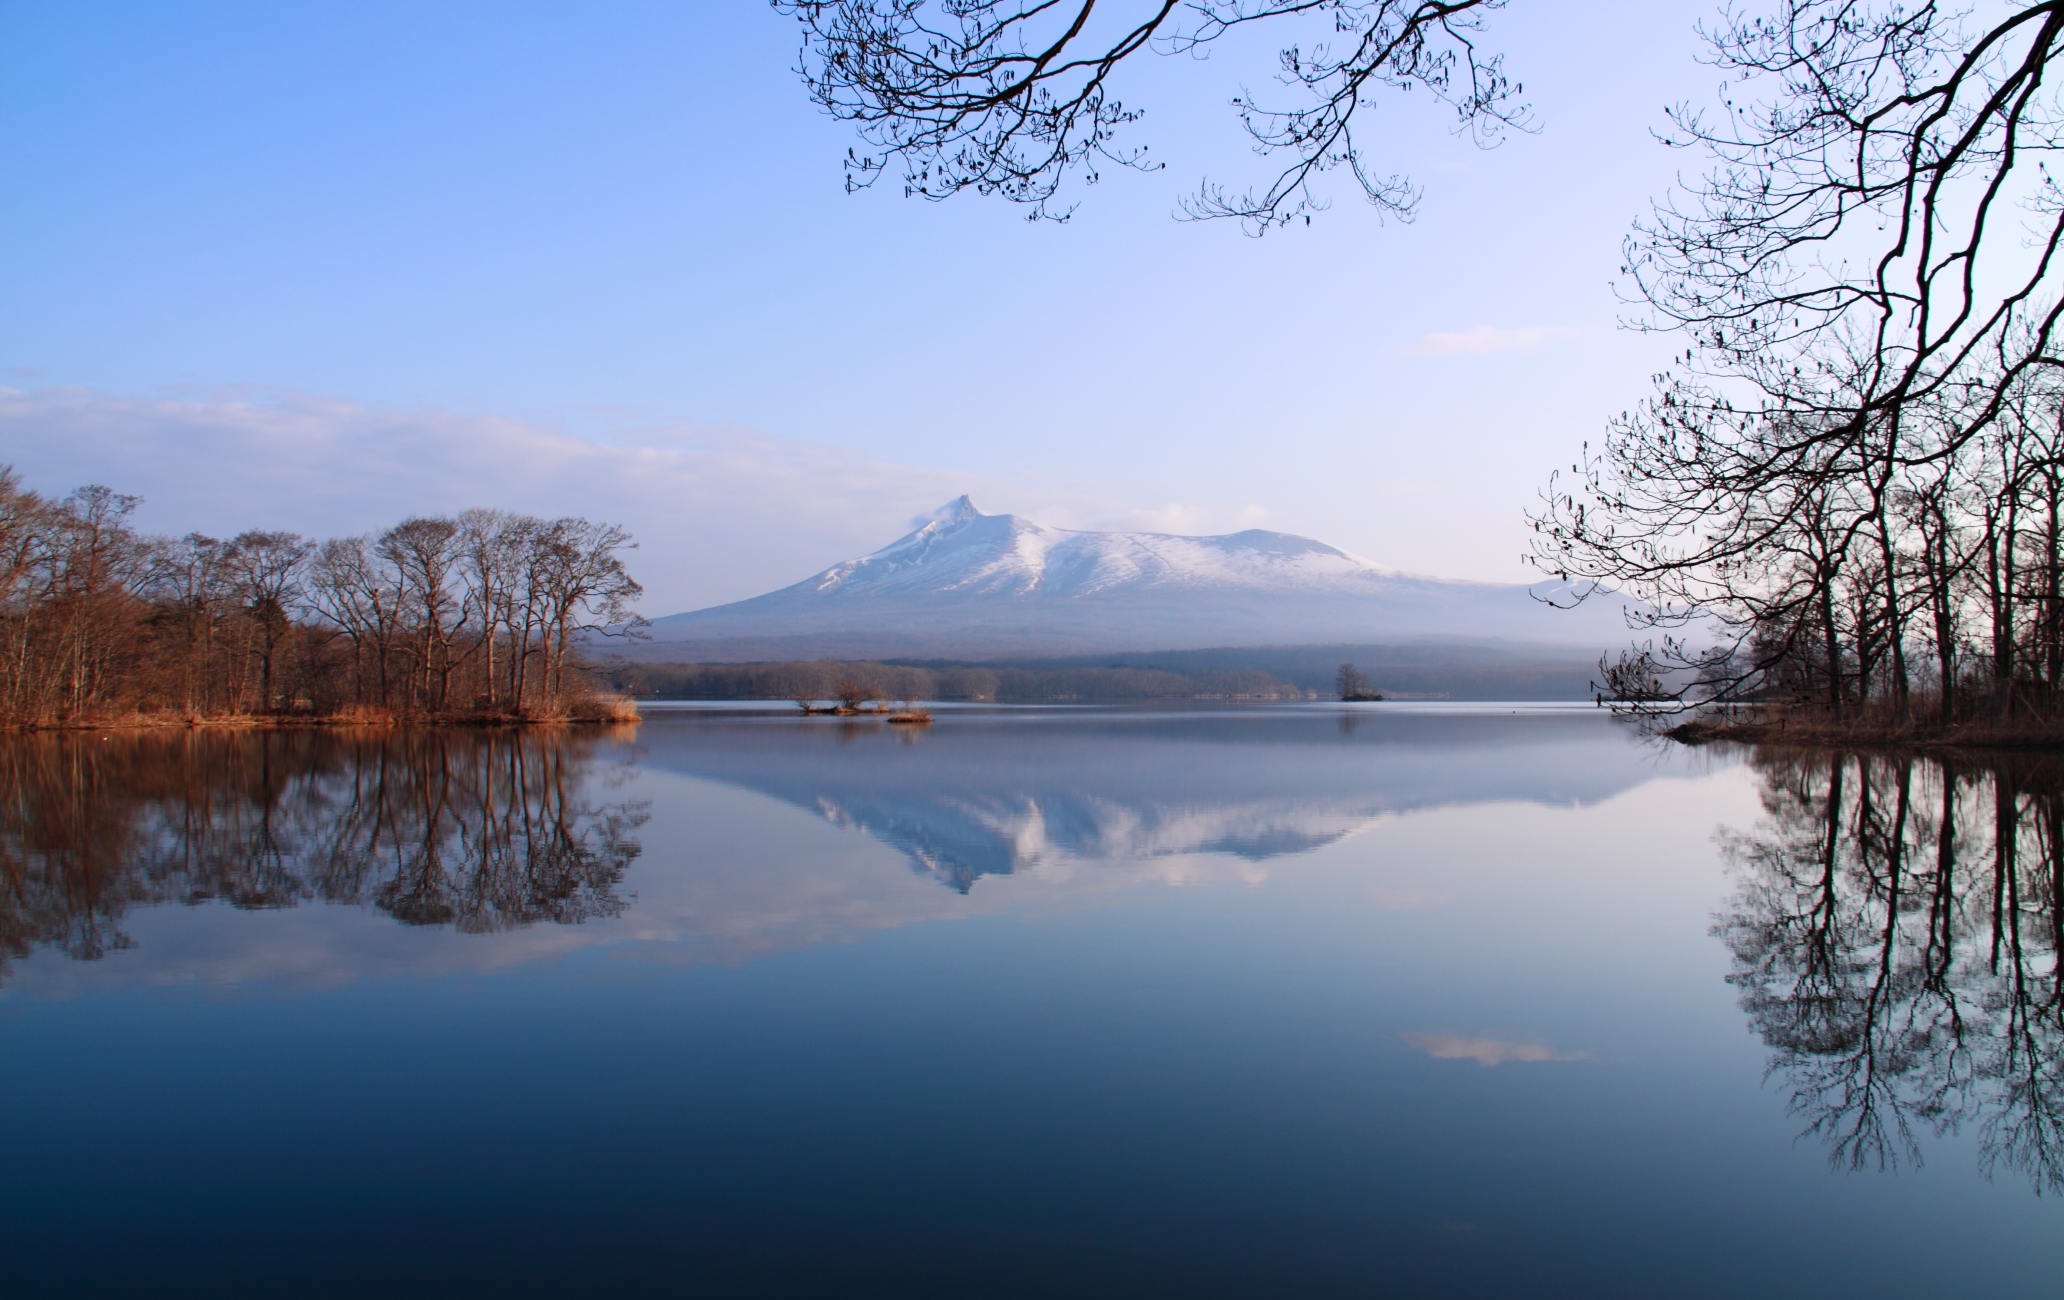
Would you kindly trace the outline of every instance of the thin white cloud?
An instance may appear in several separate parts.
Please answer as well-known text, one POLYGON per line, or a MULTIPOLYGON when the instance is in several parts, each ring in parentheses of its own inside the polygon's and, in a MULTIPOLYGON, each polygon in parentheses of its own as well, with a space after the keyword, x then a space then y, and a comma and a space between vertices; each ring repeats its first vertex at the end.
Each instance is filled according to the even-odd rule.
POLYGON ((970 474, 879 460, 853 448, 777 437, 750 429, 635 424, 625 411, 582 410, 596 436, 500 415, 432 409, 398 410, 300 391, 241 386, 167 389, 139 396, 72 386, 0 387, 0 463, 12 463, 30 488, 55 496, 94 482, 145 498, 135 523, 149 533, 230 535, 248 528, 287 529, 318 537, 365 533, 408 517, 489 505, 548 516, 574 514, 624 524, 640 542, 631 567, 647 591, 641 611, 655 617, 760 594, 885 545, 964 492, 989 513, 1014 512, 1054 527, 1209 534, 1263 526, 1270 516, 1259 505, 1135 505, 1063 476, 970 474))
POLYGON ((1485 324, 1460 331, 1427 333, 1407 350, 1407 355, 1425 357, 1476 355, 1532 350, 1552 340, 1572 336, 1577 332, 1569 327, 1502 327, 1485 324))
POLYGON ((246 528, 285 528, 316 536, 348 535, 380 528, 407 516, 491 505, 545 515, 576 514, 623 523, 641 542, 632 567, 647 589, 645 612, 655 615, 758 594, 893 539, 909 515, 996 481, 875 460, 849 449, 776 438, 748 430, 681 427, 614 430, 605 441, 500 416, 432 410, 396 411, 301 392, 231 388, 127 396, 74 387, 0 390, 0 460, 14 464, 29 487, 56 496, 93 481, 145 498, 136 523, 150 532, 231 534, 246 528))
POLYGON ((1590 1060, 1590 1054, 1581 1052, 1562 1052, 1545 1045, 1516 1042, 1483 1037, 1467 1037, 1450 1033, 1415 1033, 1403 1035, 1404 1041, 1438 1060, 1469 1060, 1487 1068, 1510 1063, 1568 1062, 1590 1060))

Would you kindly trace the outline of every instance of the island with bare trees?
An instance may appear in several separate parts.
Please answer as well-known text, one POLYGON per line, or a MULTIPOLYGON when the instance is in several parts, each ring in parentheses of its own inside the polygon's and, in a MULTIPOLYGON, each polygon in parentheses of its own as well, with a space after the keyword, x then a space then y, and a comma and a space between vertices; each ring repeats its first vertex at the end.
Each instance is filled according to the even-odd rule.
POLYGON ((634 720, 635 705, 592 686, 579 651, 585 638, 636 628, 631 606, 641 589, 622 562, 634 540, 619 526, 576 518, 545 519, 488 509, 410 518, 374 534, 317 541, 292 532, 251 530, 223 539, 195 532, 178 538, 148 536, 130 525, 139 498, 94 485, 55 499, 26 489, 12 469, 0 465, 0 722, 5 729, 226 724, 518 723, 634 720))

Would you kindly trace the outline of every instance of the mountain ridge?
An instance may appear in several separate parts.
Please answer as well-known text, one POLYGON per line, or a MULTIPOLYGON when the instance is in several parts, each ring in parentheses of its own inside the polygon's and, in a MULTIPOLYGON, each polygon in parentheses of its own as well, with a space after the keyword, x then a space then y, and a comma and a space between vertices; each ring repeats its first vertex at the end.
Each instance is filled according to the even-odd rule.
POLYGON ((1011 514, 986 515, 964 494, 916 521, 910 532, 873 552, 834 564, 794 584, 748 599, 652 620, 653 641, 697 659, 1054 654, 1453 637, 1605 647, 1628 639, 1618 600, 1588 600, 1575 611, 1553 611, 1541 597, 1570 590, 1557 584, 1496 584, 1409 575, 1308 537, 1259 529, 1214 535, 1057 529, 1011 514))

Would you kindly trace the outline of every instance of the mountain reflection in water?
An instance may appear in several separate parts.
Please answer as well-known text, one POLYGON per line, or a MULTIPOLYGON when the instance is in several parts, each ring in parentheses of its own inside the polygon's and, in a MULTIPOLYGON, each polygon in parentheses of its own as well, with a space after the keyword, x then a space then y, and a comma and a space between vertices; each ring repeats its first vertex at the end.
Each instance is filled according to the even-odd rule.
POLYGON ((645 817, 636 803, 585 803, 578 792, 596 740, 573 733, 493 731, 322 732, 305 731, 36 735, 0 744, 0 964, 46 944, 88 961, 132 945, 121 923, 132 907, 220 900, 240 909, 286 908, 310 901, 375 908, 406 924, 491 933, 547 921, 564 924, 621 912, 620 881, 641 847, 631 834, 645 817))
MULTIPOLYGON (((0 864, 10 884, 0 904, 0 962, 45 946, 88 960, 132 945, 122 919, 134 907, 221 901, 239 909, 288 908, 307 901, 375 908, 406 924, 485 933, 635 913, 622 887, 649 805, 607 795, 596 773, 670 772, 753 791, 894 847, 922 874, 963 895, 984 877, 1092 868, 1112 884, 1111 864, 1219 854, 1254 863, 1327 845, 1400 812, 1501 798, 1563 804, 1594 802, 1651 776, 1650 759, 1593 716, 1535 718, 1517 733, 1497 717, 1391 718, 1365 729, 1316 714, 1094 713, 959 715, 930 735, 777 716, 679 717, 612 735, 583 731, 231 732, 39 735, 0 744, 0 864)), ((699 930, 725 941, 717 960, 734 960, 765 947, 742 935, 758 926, 829 937, 865 911, 866 880, 834 867, 824 879, 733 877, 693 851, 660 888, 693 891, 672 916, 643 915, 649 932, 699 930)), ((933 913, 882 914, 876 926, 933 913)))
POLYGON ((1529 717, 1518 727, 1496 714, 1337 716, 1295 711, 1225 713, 1100 710, 1040 716, 957 715, 928 735, 904 733, 910 744, 885 747, 879 724, 797 724, 786 718, 711 719, 687 733, 648 736, 642 764, 753 790, 877 839, 904 854, 913 868, 964 894, 980 879, 1063 863, 1132 861, 1197 854, 1227 855, 1257 863, 1334 843, 1393 815, 1457 804, 1514 800, 1560 805, 1593 804, 1654 776, 1653 757, 1589 711, 1529 717))
MULTIPOLYGON (((1537 718, 1521 728, 1487 717, 1391 717, 1367 729, 1335 727, 1309 715, 1104 714, 1037 719, 969 716, 926 737, 767 716, 675 720, 638 738, 569 731, 261 732, 35 736, 0 744, 0 964, 44 946, 85 961, 133 946, 123 920, 143 906, 218 902, 243 911, 322 903, 373 909, 405 925, 483 934, 617 917, 635 910, 625 882, 649 808, 601 778, 647 768, 750 791, 893 848, 921 875, 963 896, 987 878, 1030 875, 1047 894, 1134 880, 1121 865, 1205 855, 1254 864, 1323 847, 1404 812, 1489 800, 1594 803, 1651 776, 1651 754, 1592 718, 1537 718), (1185 759, 1203 741, 1213 761, 1185 759)), ((1713 928, 1732 956, 1730 980, 1794 1110, 1840 1166, 1894 1168, 1919 1162, 1921 1134, 1975 1127, 1982 1161, 2064 1193, 2064 768, 2024 764, 1996 771, 1917 760, 1768 752, 1753 758, 1765 816, 1719 835, 1735 894, 1713 928)), ((703 959, 734 960, 780 945, 820 942, 947 911, 871 911, 865 883, 827 862, 785 879, 700 870, 692 859, 642 924, 650 935, 720 940, 703 959)))
POLYGON ((1896 1168, 1920 1163, 1919 1133, 1975 1128, 1984 1171, 2014 1170, 2043 1190, 2064 1194, 2064 1005, 2059 965, 2064 956, 2064 771, 2053 763, 1982 770, 1908 758, 1768 753, 1755 757, 1766 814, 1758 826, 1724 830, 1720 841, 1738 890, 1714 930, 1731 952, 1742 1008, 1771 1052, 1771 1077, 1791 1093, 1791 1107, 1842 1168, 1896 1168))

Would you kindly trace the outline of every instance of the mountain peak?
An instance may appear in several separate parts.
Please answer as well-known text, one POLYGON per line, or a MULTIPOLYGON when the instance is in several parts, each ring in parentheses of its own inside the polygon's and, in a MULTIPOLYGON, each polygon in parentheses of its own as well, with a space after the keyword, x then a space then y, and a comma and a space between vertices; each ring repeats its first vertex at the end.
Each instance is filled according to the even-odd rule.
POLYGON ((969 495, 963 494, 928 514, 913 520, 913 528, 921 528, 927 525, 936 524, 948 526, 963 523, 983 516, 973 503, 969 495))

